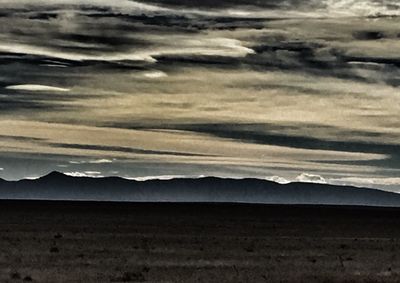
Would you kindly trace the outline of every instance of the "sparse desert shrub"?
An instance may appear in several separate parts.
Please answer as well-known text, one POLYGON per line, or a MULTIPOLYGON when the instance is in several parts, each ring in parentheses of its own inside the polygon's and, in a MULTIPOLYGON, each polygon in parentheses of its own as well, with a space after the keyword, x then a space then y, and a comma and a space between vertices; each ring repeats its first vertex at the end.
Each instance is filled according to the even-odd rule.
POLYGON ((318 261, 314 258, 309 258, 308 260, 310 261, 308 262, 315 263, 318 261))
POLYGON ((58 253, 59 251, 60 250, 56 247, 52 247, 51 249, 50 247, 50 252, 53 253, 58 253))
POLYGON ((254 251, 254 247, 252 246, 248 246, 244 248, 245 251, 249 253, 253 253, 254 251))
POLYGON ((54 235, 54 238, 57 239, 61 239, 63 236, 59 233, 58 233, 54 235))
POLYGON ((21 279, 21 275, 17 272, 12 272, 10 275, 10 277, 11 279, 16 280, 21 279))

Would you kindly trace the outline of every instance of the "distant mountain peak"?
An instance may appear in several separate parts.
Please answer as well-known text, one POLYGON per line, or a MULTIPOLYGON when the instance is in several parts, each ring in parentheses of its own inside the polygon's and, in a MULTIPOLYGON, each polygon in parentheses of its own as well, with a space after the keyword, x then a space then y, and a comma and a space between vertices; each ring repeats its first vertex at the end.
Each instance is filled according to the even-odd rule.
POLYGON ((58 179, 68 177, 68 176, 63 173, 57 171, 53 171, 44 176, 39 179, 58 179))

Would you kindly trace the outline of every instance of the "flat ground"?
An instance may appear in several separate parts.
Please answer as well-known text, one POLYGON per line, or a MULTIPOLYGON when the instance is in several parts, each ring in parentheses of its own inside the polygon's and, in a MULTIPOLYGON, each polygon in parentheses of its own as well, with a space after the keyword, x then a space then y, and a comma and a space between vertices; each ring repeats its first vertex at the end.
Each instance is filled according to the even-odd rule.
POLYGON ((346 207, 242 205, 216 204, 151 204, 0 201, 0 282, 20 282, 24 281, 43 282, 400 282, 400 209, 346 207))

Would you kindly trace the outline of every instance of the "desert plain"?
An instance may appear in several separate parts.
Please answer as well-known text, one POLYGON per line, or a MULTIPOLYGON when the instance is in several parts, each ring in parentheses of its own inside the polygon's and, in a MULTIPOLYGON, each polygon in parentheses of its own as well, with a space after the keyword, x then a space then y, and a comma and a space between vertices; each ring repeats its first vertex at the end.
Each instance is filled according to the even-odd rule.
POLYGON ((400 209, 345 206, 313 206, 189 203, 126 203, 47 201, 9 201, 0 201, 0 282, 313 282, 400 282, 400 209))

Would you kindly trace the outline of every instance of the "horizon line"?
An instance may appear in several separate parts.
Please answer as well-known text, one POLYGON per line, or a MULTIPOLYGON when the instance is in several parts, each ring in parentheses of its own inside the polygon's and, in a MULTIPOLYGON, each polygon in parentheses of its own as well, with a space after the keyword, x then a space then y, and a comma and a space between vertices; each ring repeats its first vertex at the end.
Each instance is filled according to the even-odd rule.
POLYGON ((62 171, 53 170, 43 175, 36 177, 27 177, 16 180, 8 180, 0 178, 0 180, 3 180, 7 182, 34 181, 44 179, 49 176, 54 175, 61 175, 65 177, 79 179, 94 179, 92 180, 100 179, 98 180, 113 178, 137 182, 160 181, 185 180, 197 180, 211 178, 223 180, 254 180, 273 183, 277 185, 283 186, 293 184, 304 184, 319 185, 335 187, 347 187, 359 189, 367 189, 398 194, 399 192, 392 191, 388 191, 380 188, 368 187, 360 185, 350 184, 336 184, 327 182, 305 181, 294 180, 292 181, 286 180, 286 182, 281 182, 271 179, 271 176, 266 176, 265 178, 255 177, 241 177, 229 176, 207 175, 167 175, 151 176, 129 177, 120 176, 116 175, 104 176, 93 176, 87 175, 75 176, 62 171))

